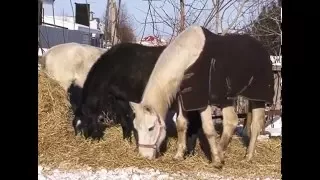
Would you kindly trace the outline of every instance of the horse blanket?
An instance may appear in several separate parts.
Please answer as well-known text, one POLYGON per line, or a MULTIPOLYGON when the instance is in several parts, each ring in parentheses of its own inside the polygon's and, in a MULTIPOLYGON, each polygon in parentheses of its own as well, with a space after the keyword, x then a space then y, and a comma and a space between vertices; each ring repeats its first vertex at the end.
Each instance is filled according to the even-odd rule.
POLYGON ((185 71, 185 75, 180 87, 180 90, 178 96, 182 102, 182 106, 185 111, 189 111, 200 110, 206 108, 208 104, 213 105, 220 105, 222 108, 233 104, 233 100, 239 96, 243 96, 254 101, 263 101, 268 103, 272 103, 274 94, 273 84, 274 82, 273 78, 272 65, 268 53, 261 43, 248 35, 228 35, 222 36, 216 35, 204 28, 203 29, 206 39, 205 45, 203 50, 196 62, 185 71))

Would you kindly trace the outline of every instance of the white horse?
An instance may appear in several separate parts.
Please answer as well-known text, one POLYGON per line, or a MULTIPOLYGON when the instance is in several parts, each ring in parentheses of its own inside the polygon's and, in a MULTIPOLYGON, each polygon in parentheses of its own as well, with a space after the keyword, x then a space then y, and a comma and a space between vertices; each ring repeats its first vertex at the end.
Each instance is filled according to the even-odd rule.
MULTIPOLYGON (((219 60, 215 66, 212 59, 210 65, 221 71, 230 71, 230 64, 240 63, 240 70, 236 69, 236 73, 232 74, 231 81, 244 86, 244 81, 238 81, 238 72, 245 71, 247 67, 252 68, 246 71, 258 73, 257 69, 268 69, 269 57, 256 42, 251 40, 247 41, 249 37, 239 37, 245 40, 244 44, 238 43, 234 43, 233 37, 229 38, 219 37, 199 26, 190 26, 179 34, 175 40, 170 43, 160 56, 154 68, 144 92, 140 103, 130 102, 131 107, 135 113, 134 126, 138 133, 139 154, 150 159, 154 159, 166 135, 166 129, 164 121, 168 108, 172 105, 176 108, 177 116, 178 148, 174 159, 181 160, 186 149, 186 135, 187 123, 185 107, 181 97, 177 98, 180 93, 181 84, 187 76, 194 73, 185 74, 197 61, 205 62, 211 59, 217 55, 219 60), (248 55, 251 62, 261 59, 262 65, 251 64, 246 60, 248 55), (203 57, 207 57, 208 53, 210 58, 199 60, 203 57), (242 52, 242 47, 249 52, 242 52), (231 58, 225 61, 224 57, 231 58), (258 51, 258 56, 253 52, 258 51), (177 103, 173 103, 176 98, 177 103), (222 49, 219 49, 222 44, 222 49)), ((212 111, 209 103, 200 109, 196 110, 200 112, 204 132, 208 140, 213 158, 213 166, 217 168, 221 168, 224 161, 224 152, 231 139, 234 130, 238 122, 238 117, 232 104, 226 105, 222 108, 223 122, 223 132, 219 146, 216 141, 217 134, 212 119, 212 111)), ((265 102, 252 98, 262 103, 256 103, 260 105, 253 107, 252 114, 252 120, 249 126, 251 138, 249 147, 247 152, 249 161, 254 151, 255 143, 262 126, 261 124, 264 120, 264 109, 261 104, 265 102)), ((261 77, 266 79, 254 79, 254 85, 261 85, 261 81, 273 82, 270 62, 270 79, 268 70, 264 71, 261 77)), ((208 81, 211 89, 213 83, 222 79, 225 84, 225 79, 219 74, 215 74, 220 77, 213 76, 210 78, 218 78, 213 80, 208 81)), ((195 94, 192 99, 196 99, 202 96, 206 96, 206 94, 195 94)), ((273 98, 268 88, 267 99, 273 98)), ((198 84, 208 82, 198 78, 198 84)), ((266 83, 262 83, 263 87, 270 85, 266 83)), ((263 92, 258 92, 259 96, 263 96, 263 92)), ((207 70, 200 70, 210 74, 207 70)), ((250 87, 249 92, 251 93, 253 88, 250 87)), ((213 89, 222 88, 214 86, 213 89)), ((228 91, 222 90, 222 94, 228 91)), ((241 78, 245 77, 243 72, 241 78)), ((239 90, 241 94, 244 90, 239 90)), ((223 94, 218 95, 225 97, 223 94)), ((207 103, 209 99, 205 99, 207 103)), ((252 80, 250 80, 249 87, 252 80)))
POLYGON ((81 88, 82 88, 87 75, 89 71, 92 66, 96 61, 107 49, 104 49, 88 45, 75 43, 67 43, 63 44, 59 44, 51 48, 43 55, 39 61, 42 67, 49 75, 52 78, 59 82, 62 87, 67 91, 71 84, 73 83, 81 88))
MULTIPOLYGON (((205 37, 200 27, 194 26, 190 26, 186 30, 179 34, 175 40, 170 43, 160 56, 153 70, 143 94, 141 102, 139 103, 129 102, 135 114, 134 125, 135 129, 138 131, 139 143, 139 153, 143 156, 150 159, 155 158, 156 154, 166 135, 166 131, 164 119, 169 108, 175 99, 184 76, 185 70, 193 64, 199 57, 205 44, 205 37), (149 148, 145 145, 154 145, 154 148, 149 148)), ((186 114, 182 111, 180 102, 178 99, 176 108, 177 116, 177 122, 178 141, 181 143, 186 136, 184 132, 187 126, 186 121, 180 119, 186 114)), ((215 134, 212 122, 210 106, 205 111, 201 112, 201 117, 209 126, 204 126, 204 133, 211 131, 210 134, 215 134)), ((215 162, 221 163, 220 162, 218 151, 216 147, 215 136, 210 136, 209 141, 211 148, 214 152, 215 162)), ((174 158, 177 159, 181 159, 186 148, 186 144, 180 143, 178 145, 178 150, 174 158)))

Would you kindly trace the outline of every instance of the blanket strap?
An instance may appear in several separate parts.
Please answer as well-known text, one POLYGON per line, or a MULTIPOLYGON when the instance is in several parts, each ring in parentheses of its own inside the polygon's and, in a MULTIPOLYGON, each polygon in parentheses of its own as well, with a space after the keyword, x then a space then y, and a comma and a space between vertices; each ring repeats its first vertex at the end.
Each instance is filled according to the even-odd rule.
POLYGON ((253 77, 252 75, 251 77, 248 84, 241 89, 237 94, 237 96, 244 92, 251 84, 254 78, 253 77))

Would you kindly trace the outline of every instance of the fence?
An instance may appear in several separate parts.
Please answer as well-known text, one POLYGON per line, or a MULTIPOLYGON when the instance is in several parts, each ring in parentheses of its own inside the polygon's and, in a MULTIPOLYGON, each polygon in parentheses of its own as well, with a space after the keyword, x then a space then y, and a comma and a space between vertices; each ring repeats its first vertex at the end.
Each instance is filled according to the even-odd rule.
MULTIPOLYGON (((62 28, 58 28, 47 26, 41 26, 43 25, 39 26, 39 42, 42 48, 49 48, 59 44, 74 42, 82 44, 87 44, 91 45, 91 34, 89 37, 89 33, 84 32, 76 30, 71 30, 62 28)), ((99 48, 100 45, 95 43, 99 48)))

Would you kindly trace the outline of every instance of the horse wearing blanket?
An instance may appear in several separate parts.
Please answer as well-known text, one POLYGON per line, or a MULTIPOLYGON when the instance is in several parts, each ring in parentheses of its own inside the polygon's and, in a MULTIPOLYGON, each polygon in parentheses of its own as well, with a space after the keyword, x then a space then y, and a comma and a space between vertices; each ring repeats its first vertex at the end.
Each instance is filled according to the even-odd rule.
POLYGON ((238 117, 232 104, 234 98, 240 95, 246 97, 250 100, 252 109, 252 120, 247 121, 252 124, 247 127, 249 127, 250 143, 246 154, 247 160, 251 160, 255 147, 257 137, 260 132, 264 122, 264 113, 265 102, 272 103, 273 93, 273 82, 272 65, 267 52, 259 42, 253 38, 247 35, 235 35, 219 36, 200 26, 190 26, 176 37, 177 38, 167 46, 160 56, 152 72, 143 94, 142 99, 140 103, 130 103, 131 107, 135 113, 134 126, 138 133, 139 141, 139 153, 146 158, 152 159, 156 157, 157 152, 166 135, 166 128, 163 120, 169 108, 176 98, 175 106, 177 113, 177 121, 178 143, 177 152, 173 159, 179 160, 182 159, 186 148, 186 135, 187 125, 186 112, 191 111, 196 111, 200 112, 203 131, 208 140, 213 158, 213 166, 217 168, 222 168, 224 161, 224 153, 230 141, 238 121, 238 117), (223 120, 223 131, 219 144, 217 144, 216 139, 217 134, 212 121, 210 105, 219 104, 222 108, 223 120))

